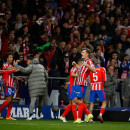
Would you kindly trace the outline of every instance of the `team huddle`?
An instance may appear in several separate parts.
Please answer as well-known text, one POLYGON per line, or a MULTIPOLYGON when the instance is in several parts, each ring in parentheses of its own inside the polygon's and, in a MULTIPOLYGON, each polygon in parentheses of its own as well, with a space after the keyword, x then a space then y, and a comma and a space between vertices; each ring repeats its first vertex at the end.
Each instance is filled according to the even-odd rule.
MULTIPOLYGON (((65 117, 71 109, 73 114, 74 119, 74 123, 80 123, 82 122, 81 119, 84 111, 87 116, 85 122, 88 122, 93 121, 93 117, 94 117, 92 114, 94 106, 94 102, 96 102, 96 100, 97 96, 102 103, 102 104, 98 118, 102 124, 103 122, 102 114, 103 115, 104 114, 106 106, 106 99, 103 87, 104 83, 106 80, 106 72, 105 68, 101 67, 100 66, 100 61, 96 59, 93 64, 92 59, 89 59, 89 55, 90 53, 89 49, 83 49, 81 53, 82 59, 79 59, 77 63, 73 62, 73 66, 70 71, 69 82, 67 88, 68 93, 69 97, 69 104, 66 108, 64 112, 61 116, 60 118, 63 122, 67 122, 65 117), (83 101, 83 99, 85 95, 88 84, 88 79, 87 81, 88 75, 90 78, 91 85, 90 98, 90 109, 87 108, 83 101), (76 107, 78 104, 78 117, 77 115, 77 111, 76 107)), ((6 59, 7 61, 3 64, 2 79, 3 77, 4 87, 5 85, 4 89, 6 100, 7 101, 4 101, 0 108, 0 119, 2 119, 1 114, 2 110, 6 107, 8 107, 7 112, 6 120, 17 120, 13 118, 10 115, 12 107, 13 98, 14 94, 14 89, 13 82, 14 84, 13 77, 13 73, 20 70, 18 68, 18 63, 14 61, 14 67, 11 65, 13 60, 13 57, 9 52, 6 57, 6 59)), ((28 119, 31 120, 32 120, 32 115, 31 111, 33 111, 35 103, 32 96, 31 103, 32 104, 33 101, 33 105, 31 105, 30 106, 30 115, 28 119)), ((41 116, 41 108, 43 107, 39 107, 39 119, 43 118, 43 116, 41 116)), ((40 106, 43 104, 41 103, 38 105, 40 106)), ((42 96, 43 97, 44 96, 40 95, 38 96, 42 96)))
POLYGON ((71 109, 72 111, 75 122, 74 120, 74 123, 79 123, 83 122, 81 120, 83 112, 87 115, 85 122, 89 122, 92 121, 93 117, 92 113, 94 105, 94 102, 96 102, 96 98, 100 98, 99 99, 102 103, 102 104, 98 118, 102 124, 103 122, 103 120, 102 115, 104 114, 106 106, 106 99, 103 87, 103 85, 106 80, 106 72, 105 68, 101 67, 100 66, 100 61, 96 59, 94 62, 94 65, 91 59, 89 59, 89 53, 90 53, 88 49, 83 49, 81 53, 82 57, 81 58, 83 59, 79 59, 78 63, 73 62, 74 67, 71 68, 70 73, 69 79, 69 83, 67 87, 68 94, 69 96, 69 100, 70 100, 69 104, 66 108, 64 112, 60 118, 63 122, 67 122, 65 117, 71 109), (88 84, 87 77, 90 76, 91 87, 90 98, 90 111, 89 111, 84 103, 83 104, 83 99, 85 95, 88 84), (76 105, 78 105, 78 116, 77 118, 77 114, 76 105))

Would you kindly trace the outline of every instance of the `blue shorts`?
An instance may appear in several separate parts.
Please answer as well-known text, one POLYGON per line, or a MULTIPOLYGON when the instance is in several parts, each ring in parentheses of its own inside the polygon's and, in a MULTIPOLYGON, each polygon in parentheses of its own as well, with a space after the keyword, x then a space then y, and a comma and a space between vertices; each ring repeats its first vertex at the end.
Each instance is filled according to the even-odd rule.
POLYGON ((90 102, 96 102, 96 99, 99 98, 99 101, 106 101, 106 97, 104 91, 100 90, 95 90, 97 91, 90 91, 90 102))
POLYGON ((67 87, 68 94, 69 96, 69 100, 71 100, 75 98, 77 96, 75 94, 76 90, 76 86, 75 86, 68 84, 67 87))
POLYGON ((7 86, 9 87, 4 87, 4 92, 6 97, 9 96, 14 96, 14 88, 7 86))
POLYGON ((76 85, 76 97, 79 98, 84 98, 86 92, 87 86, 76 85))

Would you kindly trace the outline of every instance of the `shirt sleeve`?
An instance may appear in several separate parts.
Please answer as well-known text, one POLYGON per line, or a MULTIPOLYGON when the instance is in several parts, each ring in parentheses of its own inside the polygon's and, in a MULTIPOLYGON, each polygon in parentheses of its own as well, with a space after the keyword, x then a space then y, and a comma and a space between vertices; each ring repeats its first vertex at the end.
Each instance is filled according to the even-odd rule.
POLYGON ((103 66, 103 81, 107 81, 106 70, 103 66))
POLYGON ((2 67, 2 70, 6 70, 8 67, 8 66, 5 62, 2 67))
POLYGON ((91 59, 90 61, 89 59, 88 63, 90 66, 94 68, 94 65, 91 59))
POLYGON ((72 73, 76 73, 76 68, 75 67, 71 67, 73 68, 69 71, 72 73))

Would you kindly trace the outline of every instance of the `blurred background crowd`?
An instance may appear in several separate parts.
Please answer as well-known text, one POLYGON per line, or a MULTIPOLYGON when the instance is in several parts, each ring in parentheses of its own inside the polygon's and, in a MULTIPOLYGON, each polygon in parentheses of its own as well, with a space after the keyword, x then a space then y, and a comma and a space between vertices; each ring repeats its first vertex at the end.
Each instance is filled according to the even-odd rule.
MULTIPOLYGON (((91 52, 90 58, 93 60, 98 58, 101 62, 101 66, 106 68, 110 74, 110 81, 112 81, 114 76, 120 79, 124 79, 129 76, 130 64, 130 7, 129 9, 130 1, 128 0, 74 0, 1 0, 0 3, 0 69, 4 60, 4 56, 7 51, 11 51, 14 56, 14 60, 20 60, 19 65, 26 67, 27 56, 32 55, 40 60, 40 62, 47 70, 50 77, 67 77, 72 66, 72 61, 77 61, 81 56, 80 51, 81 53, 82 48, 89 48, 91 52)), ((17 73, 17 75, 21 75, 21 73, 17 73)))

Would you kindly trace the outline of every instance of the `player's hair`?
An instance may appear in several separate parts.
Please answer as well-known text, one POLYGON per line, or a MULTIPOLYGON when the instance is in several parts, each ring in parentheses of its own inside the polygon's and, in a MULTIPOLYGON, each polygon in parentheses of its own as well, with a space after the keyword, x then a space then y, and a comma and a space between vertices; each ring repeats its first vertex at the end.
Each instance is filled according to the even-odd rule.
POLYGON ((93 59, 93 63, 96 65, 100 64, 100 60, 99 59, 95 59, 94 61, 93 59))
POLYGON ((90 54, 91 53, 90 49, 86 48, 83 48, 82 51, 84 51, 85 49, 86 53, 90 54))
POLYGON ((7 52, 6 52, 5 56, 4 56, 6 60, 9 56, 10 55, 14 56, 13 55, 13 53, 9 51, 7 52))
POLYGON ((79 58, 77 62, 77 63, 81 61, 81 62, 84 61, 82 58, 79 58))

